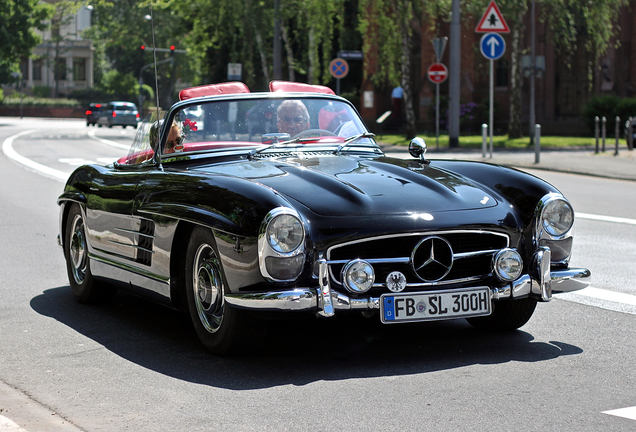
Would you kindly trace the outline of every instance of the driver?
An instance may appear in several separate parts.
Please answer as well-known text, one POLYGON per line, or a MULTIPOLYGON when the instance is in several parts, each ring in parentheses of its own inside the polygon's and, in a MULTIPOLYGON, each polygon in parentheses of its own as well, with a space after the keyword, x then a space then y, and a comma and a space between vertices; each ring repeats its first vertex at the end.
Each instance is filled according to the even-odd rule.
POLYGON ((300 133, 309 129, 310 119, 306 106, 300 100, 286 100, 277 108, 277 125, 279 133, 288 133, 292 137, 300 133))

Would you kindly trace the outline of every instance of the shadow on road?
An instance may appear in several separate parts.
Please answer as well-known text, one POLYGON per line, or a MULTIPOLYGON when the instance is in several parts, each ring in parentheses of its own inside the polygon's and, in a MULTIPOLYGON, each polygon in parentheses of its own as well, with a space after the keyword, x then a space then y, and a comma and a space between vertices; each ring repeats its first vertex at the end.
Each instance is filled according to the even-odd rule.
POLYGON ((562 356, 582 353, 581 348, 560 342, 533 342, 533 335, 523 331, 491 333, 475 330, 464 320, 382 326, 378 319, 367 319, 355 314, 342 315, 332 319, 290 319, 271 321, 264 349, 239 357, 221 358, 208 354, 200 345, 187 315, 122 292, 109 304, 97 306, 76 304, 69 286, 49 289, 31 300, 30 305, 38 313, 59 321, 118 355, 145 368, 182 380, 215 387, 236 390, 256 389, 287 385, 304 385, 318 381, 414 374, 457 368, 477 364, 498 364, 512 361, 525 362, 545 361, 562 356))

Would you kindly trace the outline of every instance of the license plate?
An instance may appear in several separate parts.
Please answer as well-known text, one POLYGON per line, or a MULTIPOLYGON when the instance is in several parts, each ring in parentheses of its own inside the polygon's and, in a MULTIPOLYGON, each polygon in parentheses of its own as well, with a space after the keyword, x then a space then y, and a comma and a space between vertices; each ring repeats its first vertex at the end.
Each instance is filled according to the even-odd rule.
POLYGON ((471 317, 489 315, 491 311, 490 290, 486 287, 481 287, 462 290, 391 294, 382 294, 381 299, 381 322, 386 323, 426 321, 471 317))

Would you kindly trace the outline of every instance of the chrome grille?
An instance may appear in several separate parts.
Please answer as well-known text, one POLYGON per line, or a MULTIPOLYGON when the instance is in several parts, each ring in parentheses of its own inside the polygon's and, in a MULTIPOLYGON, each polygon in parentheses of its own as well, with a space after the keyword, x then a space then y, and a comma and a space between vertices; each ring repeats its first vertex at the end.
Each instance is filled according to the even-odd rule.
POLYGON ((500 249, 509 247, 509 237, 505 234, 490 231, 472 230, 456 230, 390 235, 358 240, 334 246, 328 249, 327 254, 331 278, 337 285, 341 285, 341 272, 344 264, 353 259, 364 259, 373 265, 376 275, 376 282, 374 287, 379 288, 383 287, 388 274, 394 271, 399 271, 407 277, 407 287, 436 286, 486 278, 492 271, 492 257, 500 249), (444 238, 452 247, 454 260, 453 265, 449 273, 442 279, 433 283, 424 281, 415 273, 411 261, 414 248, 424 239, 433 236, 444 238))

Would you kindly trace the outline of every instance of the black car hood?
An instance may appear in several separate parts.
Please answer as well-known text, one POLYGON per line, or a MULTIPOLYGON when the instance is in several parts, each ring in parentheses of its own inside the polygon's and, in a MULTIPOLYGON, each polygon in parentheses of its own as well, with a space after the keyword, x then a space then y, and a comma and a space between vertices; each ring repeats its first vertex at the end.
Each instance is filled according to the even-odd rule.
POLYGON ((307 157, 296 157, 252 160, 197 167, 196 172, 204 171, 210 174, 237 176, 266 186, 291 199, 299 202, 317 214, 326 216, 415 214, 480 209, 496 206, 498 202, 492 195, 469 180, 446 170, 415 161, 387 158, 362 158, 339 155, 307 157))

